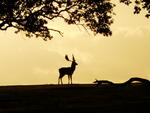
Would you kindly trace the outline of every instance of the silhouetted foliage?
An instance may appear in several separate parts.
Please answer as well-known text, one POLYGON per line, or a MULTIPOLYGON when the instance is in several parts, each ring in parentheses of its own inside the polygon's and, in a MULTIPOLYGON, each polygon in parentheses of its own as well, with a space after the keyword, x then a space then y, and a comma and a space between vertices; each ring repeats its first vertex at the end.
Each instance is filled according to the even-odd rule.
POLYGON ((131 78, 127 81, 122 84, 129 85, 134 82, 138 82, 143 84, 146 85, 150 85, 150 81, 146 79, 137 77, 133 77, 131 78))
POLYGON ((142 11, 140 10, 146 10, 147 12, 145 16, 148 18, 150 17, 150 0, 120 0, 121 3, 125 3, 127 5, 134 4, 134 14, 138 14, 142 11))
POLYGON ((113 14, 113 7, 116 5, 112 4, 109 0, 0 0, 0 30, 6 30, 11 27, 15 28, 17 29, 16 33, 20 32, 21 31, 25 31, 27 37, 31 37, 35 35, 37 37, 41 37, 45 40, 50 39, 53 37, 50 33, 50 31, 55 31, 62 35, 62 32, 58 30, 53 29, 49 28, 52 26, 48 26, 45 24, 48 24, 48 20, 53 20, 57 18, 59 18, 63 19, 66 23, 71 24, 81 25, 89 29, 95 33, 95 34, 99 33, 104 35, 105 36, 110 36, 112 33, 110 29, 110 26, 113 22, 112 16, 113 14))
MULTIPOLYGON (((72 24, 76 25, 80 25, 87 29, 91 30, 94 34, 101 34, 105 36, 110 36, 112 35, 112 31, 110 30, 110 26, 113 22, 112 16, 114 15, 113 9, 115 5, 110 1, 112 0, 0 0, 0 30, 6 30, 11 27, 15 28, 17 33, 21 31, 24 31, 27 37, 31 37, 34 36, 43 38, 44 40, 51 39, 54 37, 49 33, 52 31, 58 32, 62 36, 62 32, 58 30, 54 29, 52 29, 50 25, 49 27, 48 24, 49 20, 52 21, 57 18, 60 18, 70 25, 72 24)), ((135 4, 134 10, 134 14, 136 14, 140 13, 143 8, 147 11, 146 17, 150 17, 150 0, 120 0, 121 3, 124 3, 128 5, 134 2, 135 4)))

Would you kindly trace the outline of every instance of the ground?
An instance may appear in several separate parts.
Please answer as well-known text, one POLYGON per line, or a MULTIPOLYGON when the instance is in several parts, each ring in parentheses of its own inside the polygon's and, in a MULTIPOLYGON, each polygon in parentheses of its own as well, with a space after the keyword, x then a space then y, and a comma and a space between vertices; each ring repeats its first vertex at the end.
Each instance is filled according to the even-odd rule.
POLYGON ((103 113, 134 113, 141 112, 145 113, 149 109, 150 103, 150 87, 149 85, 145 85, 138 83, 133 83, 135 84, 125 85, 118 85, 120 84, 112 85, 106 84, 98 86, 94 84, 84 84, 62 85, 45 85, 11 86, 1 86, 0 89, 0 113, 34 113, 32 112, 39 113, 74 113, 81 112, 92 113, 96 112, 103 113))

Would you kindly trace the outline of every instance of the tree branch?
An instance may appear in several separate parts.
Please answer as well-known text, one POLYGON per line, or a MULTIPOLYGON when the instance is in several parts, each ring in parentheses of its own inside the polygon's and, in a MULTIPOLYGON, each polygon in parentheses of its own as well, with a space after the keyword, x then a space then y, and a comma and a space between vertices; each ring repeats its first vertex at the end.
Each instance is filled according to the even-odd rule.
POLYGON ((58 32, 63 38, 63 33, 61 31, 49 28, 48 29, 48 30, 58 32))

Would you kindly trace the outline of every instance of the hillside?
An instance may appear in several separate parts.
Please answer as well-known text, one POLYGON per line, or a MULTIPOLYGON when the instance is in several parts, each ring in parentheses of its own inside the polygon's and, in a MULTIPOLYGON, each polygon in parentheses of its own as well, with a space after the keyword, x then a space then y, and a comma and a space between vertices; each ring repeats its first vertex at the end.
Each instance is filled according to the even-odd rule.
POLYGON ((0 113, 34 113, 32 112, 39 113, 63 113, 61 112, 70 113, 75 113, 79 112, 92 113, 96 112, 103 113, 126 113, 141 112, 145 113, 145 111, 149 110, 150 104, 150 86, 148 86, 140 84, 134 84, 122 86, 118 85, 110 86, 112 85, 103 85, 96 87, 96 85, 92 84, 75 84, 73 85, 41 85, 19 86, 1 86, 0 89, 0 113))

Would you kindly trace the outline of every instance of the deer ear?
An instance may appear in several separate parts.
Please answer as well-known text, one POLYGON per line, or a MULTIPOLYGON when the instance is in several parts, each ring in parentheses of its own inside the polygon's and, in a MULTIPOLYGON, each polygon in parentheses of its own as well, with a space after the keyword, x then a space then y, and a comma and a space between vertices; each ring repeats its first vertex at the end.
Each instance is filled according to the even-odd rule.
POLYGON ((67 54, 66 56, 65 54, 65 59, 68 61, 70 61, 67 54))
POLYGON ((72 60, 75 61, 74 55, 72 53, 72 60))

